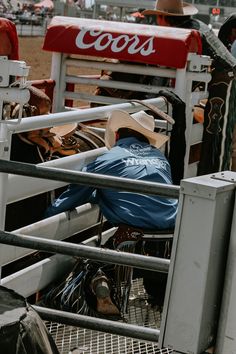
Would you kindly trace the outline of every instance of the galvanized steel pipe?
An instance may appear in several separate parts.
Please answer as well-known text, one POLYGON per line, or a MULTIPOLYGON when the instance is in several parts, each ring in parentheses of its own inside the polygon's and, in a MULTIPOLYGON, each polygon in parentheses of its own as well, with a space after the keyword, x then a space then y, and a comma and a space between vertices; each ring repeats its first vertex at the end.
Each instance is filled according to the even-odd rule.
POLYGON ((43 320, 46 320, 56 322, 67 325, 79 327, 97 331, 120 335, 152 342, 158 342, 160 331, 159 329, 148 328, 146 327, 123 323, 113 321, 104 319, 90 317, 88 316, 71 313, 37 306, 32 306, 36 310, 43 320))
POLYGON ((69 171, 67 170, 24 163, 2 160, 0 160, 0 172, 4 172, 8 173, 53 180, 66 182, 74 184, 88 185, 97 188, 109 188, 145 194, 162 196, 177 199, 179 196, 180 187, 172 185, 146 181, 133 180, 131 179, 85 172, 77 171, 69 171))
POLYGON ((144 269, 168 273, 170 261, 166 259, 123 252, 108 249, 89 246, 78 244, 74 244, 67 242, 46 239, 32 236, 15 234, 10 232, 0 231, 0 243, 48 252, 52 253, 56 253, 90 259, 107 263, 123 265, 144 269))

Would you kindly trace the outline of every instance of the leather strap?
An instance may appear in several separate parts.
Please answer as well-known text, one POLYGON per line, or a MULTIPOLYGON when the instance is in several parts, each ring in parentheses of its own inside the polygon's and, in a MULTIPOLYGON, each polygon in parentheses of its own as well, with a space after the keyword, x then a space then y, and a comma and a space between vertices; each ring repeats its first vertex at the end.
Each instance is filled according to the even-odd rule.
MULTIPOLYGON (((155 106, 149 103, 147 103, 141 100, 132 99, 131 101, 134 102, 138 103, 144 106, 152 111, 156 114, 161 118, 166 121, 172 125, 176 123, 175 122, 173 118, 171 117, 166 113, 161 110, 155 106)), ((164 96, 163 98, 165 99, 164 96)))

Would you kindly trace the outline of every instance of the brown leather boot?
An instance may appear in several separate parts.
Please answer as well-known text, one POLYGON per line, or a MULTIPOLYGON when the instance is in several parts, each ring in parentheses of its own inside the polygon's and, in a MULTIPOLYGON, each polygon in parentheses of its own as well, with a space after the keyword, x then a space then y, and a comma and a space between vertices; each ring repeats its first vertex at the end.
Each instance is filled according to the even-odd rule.
POLYGON ((112 302, 110 294, 110 290, 108 282, 108 279, 103 275, 99 275, 93 279, 91 283, 91 287, 93 291, 97 298, 97 311, 102 314, 109 315, 118 315, 120 314, 119 310, 116 305, 112 302))

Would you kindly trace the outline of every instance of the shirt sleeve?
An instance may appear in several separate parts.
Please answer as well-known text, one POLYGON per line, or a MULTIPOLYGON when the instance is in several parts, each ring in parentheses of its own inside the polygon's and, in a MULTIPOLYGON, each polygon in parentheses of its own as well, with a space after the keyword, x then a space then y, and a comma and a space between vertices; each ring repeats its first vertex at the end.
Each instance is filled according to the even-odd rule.
MULTIPOLYGON (((52 204, 52 205, 48 207, 45 213, 45 217, 49 217, 66 211, 71 210, 83 204, 90 202, 94 202, 95 198, 94 200, 95 187, 86 186, 82 186, 77 184, 72 184, 68 186, 68 187, 52 204)), ((94 172, 93 163, 89 164, 89 172, 94 172)), ((83 172, 88 172, 88 167, 84 167, 86 168, 83 168, 83 172)))
POLYGON ((68 187, 66 191, 61 194, 53 203, 52 205, 47 208, 45 215, 45 217, 49 217, 66 211, 71 210, 81 205, 89 202, 92 201, 93 191, 94 193, 95 188, 93 187, 82 186, 82 187, 76 184, 73 184, 68 187))

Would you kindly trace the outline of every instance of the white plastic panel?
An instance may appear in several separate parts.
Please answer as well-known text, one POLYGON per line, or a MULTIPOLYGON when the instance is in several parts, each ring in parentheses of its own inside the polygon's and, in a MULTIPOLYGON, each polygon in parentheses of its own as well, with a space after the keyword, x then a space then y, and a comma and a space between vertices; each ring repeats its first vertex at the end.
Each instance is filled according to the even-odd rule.
MULTIPOLYGON (((22 199, 58 188, 66 185, 67 183, 49 180, 15 175, 9 175, 8 184, 8 203, 12 203, 22 199)), ((106 151, 106 147, 80 153, 75 155, 69 156, 39 164, 39 166, 54 167, 77 171, 81 170, 85 165, 93 160, 98 156, 106 151)))
MULTIPOLYGON (((221 292, 226 260, 226 252, 229 238, 234 199, 234 184, 226 181, 214 179, 209 175, 181 181, 181 194, 178 217, 175 230, 171 262, 168 278, 168 283, 165 301, 161 331, 161 346, 174 348, 176 353, 199 354, 209 347, 216 334, 216 327, 221 298, 221 292)), ((222 177, 220 173, 215 176, 222 177)))
POLYGON ((195 123, 197 124, 193 124, 192 128, 191 137, 191 142, 190 140, 191 145, 197 144, 198 143, 202 141, 203 129, 203 124, 199 123, 195 123))
POLYGON ((232 354, 236 353, 236 308, 235 304, 236 294, 236 206, 234 209, 232 225, 231 226, 231 233, 227 261, 227 266, 225 276, 225 282, 223 288, 223 298, 220 317, 219 322, 219 326, 217 336, 216 350, 216 354, 232 354))
MULTIPOLYGON (((25 235, 40 237, 48 239, 61 240, 65 239, 80 231, 84 230, 96 224, 98 220, 99 210, 97 206, 88 204, 86 204, 79 207, 68 214, 67 212, 56 215, 52 217, 14 231, 14 233, 18 234, 25 235)), ((7 245, 1 245, 0 250, 0 255, 1 265, 6 264, 16 259, 24 256, 33 251, 25 248, 18 247, 7 245)))
MULTIPOLYGON (((14 290, 23 296, 28 297, 32 295, 41 290, 51 283, 55 281, 55 279, 62 277, 69 269, 70 271, 72 266, 75 262, 77 258, 69 256, 57 254, 50 257, 44 259, 32 265, 21 270, 6 277, 1 280, 1 285, 14 290)), ((83 244, 92 246, 96 246, 97 235, 84 241, 83 244)), ((114 228, 108 230, 103 233, 103 240, 109 238, 114 232, 114 228)))

